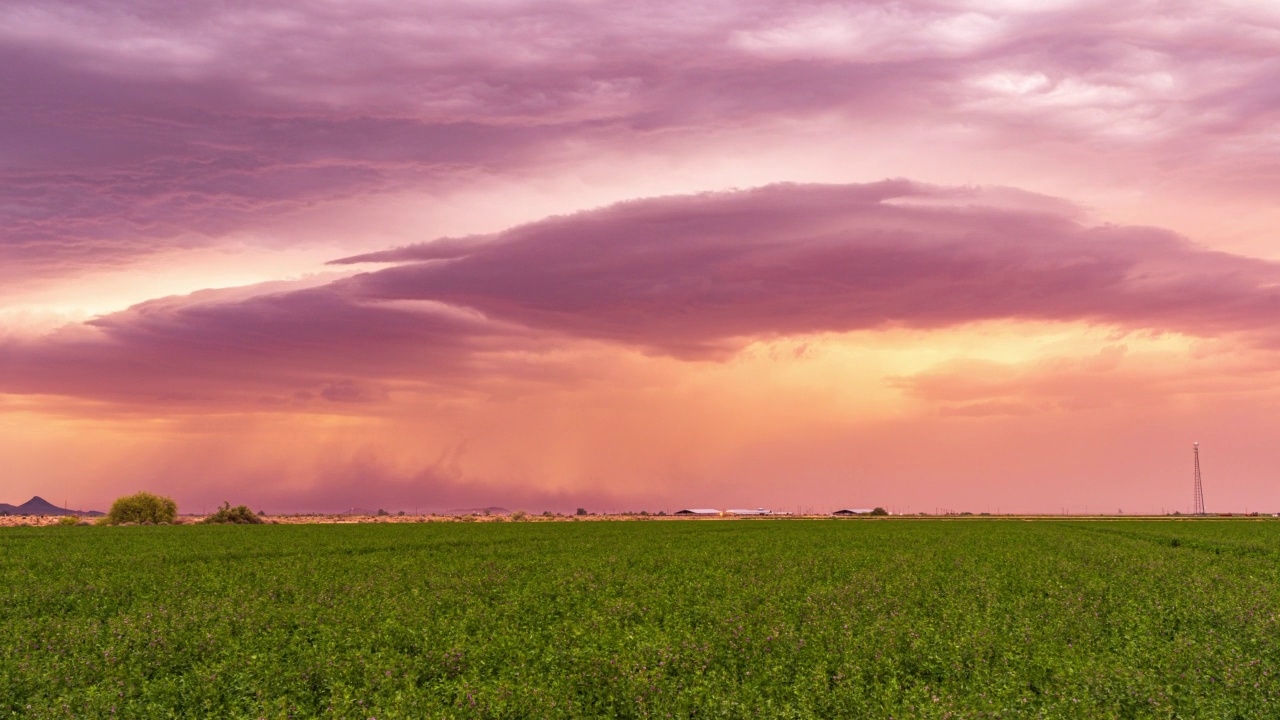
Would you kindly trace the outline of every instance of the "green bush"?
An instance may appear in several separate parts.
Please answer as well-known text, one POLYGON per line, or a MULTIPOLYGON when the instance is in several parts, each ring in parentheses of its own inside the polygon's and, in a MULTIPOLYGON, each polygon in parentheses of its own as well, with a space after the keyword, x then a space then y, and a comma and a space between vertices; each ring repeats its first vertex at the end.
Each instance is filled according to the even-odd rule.
POLYGON ((80 520, 77 516, 67 515, 59 518, 57 522, 58 525, 69 526, 73 526, 78 524, 80 520))
POLYGON ((245 505, 241 505, 233 507, 229 506, 229 502, 224 501, 224 505, 214 513, 200 521, 203 524, 261 524, 265 521, 245 505))
POLYGON ((138 524, 147 523, 171 523, 175 520, 177 507, 173 499, 144 492, 140 492, 133 495, 118 498, 113 504, 106 518, 106 524, 117 525, 128 523, 138 524))
POLYGON ((870 515, 875 516, 887 516, 889 513, 882 507, 875 507, 870 513, 870 515))

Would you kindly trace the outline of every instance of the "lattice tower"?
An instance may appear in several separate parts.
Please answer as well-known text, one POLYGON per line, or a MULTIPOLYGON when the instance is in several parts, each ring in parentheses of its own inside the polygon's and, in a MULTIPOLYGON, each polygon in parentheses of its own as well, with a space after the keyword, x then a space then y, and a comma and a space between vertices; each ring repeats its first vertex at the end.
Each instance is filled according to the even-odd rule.
POLYGON ((1193 513, 1196 515, 1202 515, 1206 514, 1204 502, 1201 471, 1198 442, 1193 444, 1194 470, 1194 508, 1193 513))

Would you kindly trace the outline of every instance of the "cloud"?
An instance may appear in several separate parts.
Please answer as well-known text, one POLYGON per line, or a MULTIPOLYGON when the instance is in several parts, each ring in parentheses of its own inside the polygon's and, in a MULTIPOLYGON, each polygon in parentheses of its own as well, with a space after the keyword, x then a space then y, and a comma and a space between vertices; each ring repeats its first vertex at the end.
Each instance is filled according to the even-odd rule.
POLYGON ((363 294, 385 300, 428 299, 466 307, 519 324, 690 357, 721 356, 741 346, 744 338, 894 327, 936 328, 992 319, 1078 321, 1203 334, 1267 329, 1280 309, 1280 265, 1204 250, 1165 230, 1138 227, 1089 227, 1043 209, 1053 203, 1032 203, 1034 210, 985 204, 1020 197, 1016 194, 931 188, 900 180, 866 185, 828 186, 777 185, 748 191, 650 199, 530 224, 488 238, 456 239, 348 258, 337 262, 404 262, 408 264, 353 278, 363 294))
POLYGON ((1280 19, 1259 5, 1222 6, 1076 3, 911 2, 840 6, 814 2, 678 3, 666 5, 515 3, 216 4, 179 8, 149 0, 107 4, 48 0, 16 0, 0 8, 0 154, 0 278, 74 272, 176 247, 216 243, 221 236, 305 212, 316 204, 411 189, 429 193, 463 187, 483 177, 528 175, 626 149, 682 157, 740 128, 792 128, 836 118, 841 137, 909 124, 970 147, 994 142, 1010 154, 1027 147, 1039 158, 1050 146, 1132 167, 1151 167, 1153 180, 1166 182, 1170 166, 1190 183, 1200 176, 1251 194, 1274 191, 1277 151, 1270 132, 1280 108, 1274 40, 1280 19))
POLYGON ((11 340, 0 345, 0 363, 6 378, 0 391, 77 396, 121 402, 206 407, 233 401, 249 407, 299 409, 316 400, 338 403, 376 402, 388 396, 377 380, 409 376, 422 383, 447 385, 472 372, 462 361, 481 366, 478 356, 519 346, 523 331, 434 303, 368 303, 339 282, 317 288, 278 291, 246 297, 244 291, 208 291, 190 296, 153 301, 39 338, 11 340))
POLYGON ((1039 407, 1013 402, 979 402, 953 406, 944 406, 939 410, 939 414, 944 417, 978 417, 1001 416, 1023 416, 1045 411, 1045 407, 1039 407))
POLYGON ((1079 323, 1205 336, 1241 333, 1269 343, 1280 301, 1280 264, 1204 250, 1167 231, 1152 228, 1082 225, 1057 202, 1012 191, 933 187, 897 180, 871 184, 832 186, 778 185, 751 190, 638 200, 520 226, 492 236, 449 239, 339 260, 341 264, 391 262, 392 267, 350 275, 313 288, 277 284, 155 300, 40 338, 0 343, 0 392, 43 393, 128 401, 201 405, 230 397, 289 407, 314 400, 349 405, 390 398, 389 382, 421 383, 440 391, 511 378, 556 383, 574 382, 573 349, 586 341, 694 360, 724 360, 755 339, 895 328, 938 329, 991 320, 1079 323))
POLYGON ((1275 386, 1276 377, 1274 352, 1240 353, 1221 348, 1214 350, 1193 347, 1196 343, 1161 342, 1156 336, 1138 334, 1145 349, 1131 354, 1127 345, 1106 345, 1093 355, 1053 357, 1021 362, 998 362, 969 359, 952 360, 913 374, 889 378, 889 383, 914 399, 936 408, 942 417, 973 417, 1109 410, 1126 407, 1169 407, 1184 399, 1218 396, 1256 397, 1260 392, 1275 386))

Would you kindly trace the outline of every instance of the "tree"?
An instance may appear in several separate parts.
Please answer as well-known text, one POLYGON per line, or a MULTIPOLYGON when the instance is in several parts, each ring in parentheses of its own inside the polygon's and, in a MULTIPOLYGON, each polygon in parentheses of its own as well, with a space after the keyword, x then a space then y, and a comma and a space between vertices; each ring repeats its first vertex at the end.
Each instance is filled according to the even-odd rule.
POLYGON ((875 507, 870 513, 870 515, 875 516, 887 516, 889 513, 882 507, 875 507))
POLYGON ((199 521, 203 524, 263 524, 262 518, 245 505, 231 507, 225 500, 223 505, 213 514, 199 521))
POLYGON ((133 495, 118 498, 113 504, 106 518, 107 524, 116 525, 127 523, 144 524, 173 523, 176 518, 176 504, 171 498, 160 496, 147 492, 140 492, 133 495))
POLYGON ((576 515, 580 516, 584 516, 588 514, 586 509, 581 507, 576 510, 576 515))

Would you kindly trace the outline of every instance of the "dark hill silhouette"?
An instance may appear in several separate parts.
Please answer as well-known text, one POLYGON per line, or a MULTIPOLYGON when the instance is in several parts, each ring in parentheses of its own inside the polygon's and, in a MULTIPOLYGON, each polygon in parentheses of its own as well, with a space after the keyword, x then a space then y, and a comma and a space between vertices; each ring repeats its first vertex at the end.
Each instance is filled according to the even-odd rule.
POLYGON ((105 514, 100 511, 68 510, 58 507, 38 496, 34 496, 28 501, 17 507, 6 503, 0 503, 0 513, 6 513, 10 515, 56 515, 99 516, 105 514))
POLYGON ((36 515, 42 514, 47 515, 63 514, 66 511, 62 508, 58 507, 38 496, 33 496, 30 500, 18 507, 21 514, 36 515))

